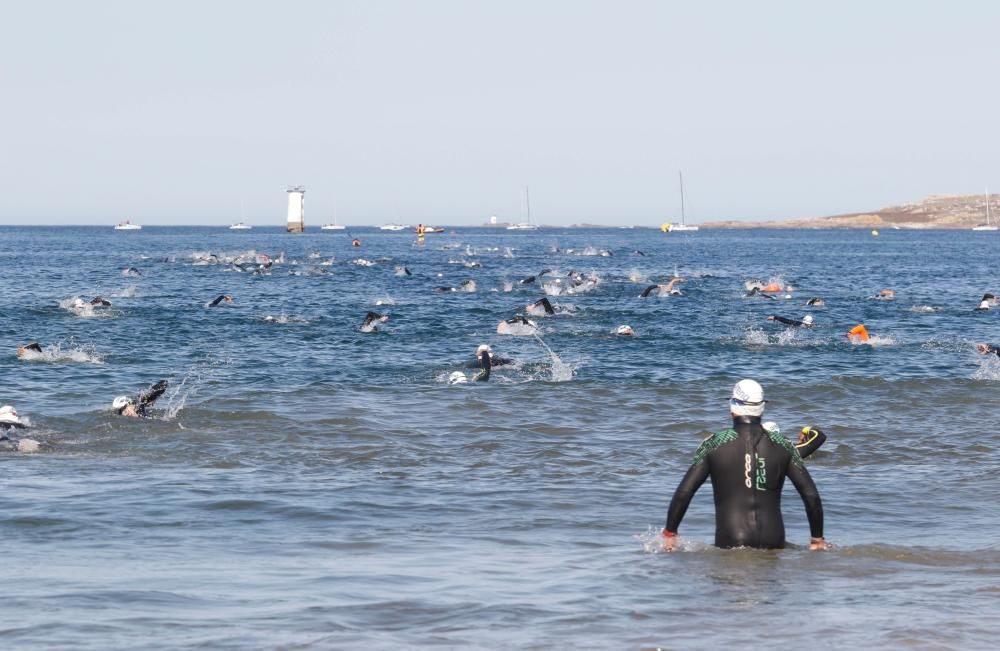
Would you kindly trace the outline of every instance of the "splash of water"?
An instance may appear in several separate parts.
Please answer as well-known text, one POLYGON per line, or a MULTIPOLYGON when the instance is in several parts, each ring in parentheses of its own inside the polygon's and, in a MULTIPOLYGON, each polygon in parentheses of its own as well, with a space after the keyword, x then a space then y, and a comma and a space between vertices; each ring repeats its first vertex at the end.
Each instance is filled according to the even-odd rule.
POLYGON ((558 356, 541 338, 537 333, 532 333, 535 338, 549 354, 552 362, 551 377, 551 381, 556 382, 565 382, 572 379, 575 371, 574 367, 563 362, 558 356))

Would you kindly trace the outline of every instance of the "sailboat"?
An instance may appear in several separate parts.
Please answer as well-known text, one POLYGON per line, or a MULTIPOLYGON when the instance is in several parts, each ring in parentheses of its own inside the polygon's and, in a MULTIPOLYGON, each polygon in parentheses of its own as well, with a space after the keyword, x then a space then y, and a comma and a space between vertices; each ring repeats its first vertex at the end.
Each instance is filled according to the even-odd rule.
POLYGON ((244 206, 242 199, 241 201, 241 221, 228 227, 231 230, 249 230, 253 227, 245 223, 244 206))
POLYGON ((672 223, 668 222, 661 225, 661 230, 666 233, 667 232, 698 231, 700 227, 692 225, 686 225, 685 216, 684 191, 682 171, 679 171, 680 196, 681 200, 681 223, 672 223))
POLYGON ((990 223, 990 194, 987 187, 986 194, 986 223, 975 226, 972 230, 975 231, 997 231, 998 227, 990 223))
POLYGON ((528 186, 525 186, 525 198, 527 213, 527 221, 510 225, 506 227, 509 230, 532 230, 530 231, 538 230, 538 226, 534 225, 531 219, 530 204, 530 199, 528 186))
POLYGON ((347 226, 341 225, 337 222, 336 213, 334 213, 333 222, 325 225, 321 226, 321 230, 345 230, 347 226))

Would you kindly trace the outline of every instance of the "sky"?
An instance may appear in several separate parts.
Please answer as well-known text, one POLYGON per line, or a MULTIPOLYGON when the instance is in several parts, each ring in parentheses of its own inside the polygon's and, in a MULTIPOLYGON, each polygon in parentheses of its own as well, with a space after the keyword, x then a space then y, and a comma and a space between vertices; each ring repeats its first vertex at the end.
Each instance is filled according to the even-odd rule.
POLYGON ((306 185, 305 224, 339 223, 482 224, 494 213, 504 222, 524 219, 524 186, 530 186, 532 217, 541 224, 655 225, 679 218, 678 170, 683 170, 688 222, 798 218, 865 211, 939 194, 974 194, 1000 185, 997 124, 1000 3, 986 1, 690 2, 619 0, 455 0, 64 2, 6 2, 0 27, 0 224, 112 224, 126 218, 143 224, 284 225, 288 184, 306 185))

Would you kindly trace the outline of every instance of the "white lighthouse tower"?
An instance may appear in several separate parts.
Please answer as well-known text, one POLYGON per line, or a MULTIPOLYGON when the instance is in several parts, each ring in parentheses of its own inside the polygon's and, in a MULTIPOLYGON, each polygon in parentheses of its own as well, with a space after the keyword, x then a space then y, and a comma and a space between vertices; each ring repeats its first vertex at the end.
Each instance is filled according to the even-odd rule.
POLYGON ((287 187, 288 201, 287 224, 287 231, 291 233, 298 233, 304 231, 304 198, 305 190, 304 186, 298 185, 287 187))

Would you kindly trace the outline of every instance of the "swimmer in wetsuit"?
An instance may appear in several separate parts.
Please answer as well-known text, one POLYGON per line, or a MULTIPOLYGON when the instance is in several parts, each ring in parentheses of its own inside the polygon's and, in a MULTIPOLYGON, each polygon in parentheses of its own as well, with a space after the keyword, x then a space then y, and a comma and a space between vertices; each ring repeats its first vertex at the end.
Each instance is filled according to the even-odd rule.
POLYGON ((810 315, 805 315, 801 321, 786 318, 781 316, 769 315, 766 320, 782 323, 789 326, 811 328, 814 326, 813 321, 813 317, 810 315))
POLYGON ((807 306, 825 306, 825 300, 819 297, 815 297, 807 300, 807 306))
POLYGON ((112 405, 117 414, 122 416, 140 418, 148 417, 148 408, 152 407, 156 400, 164 394, 168 387, 168 380, 161 380, 145 390, 141 392, 134 397, 123 396, 119 396, 115 398, 112 405))
POLYGON ((215 307, 219 305, 224 301, 230 304, 234 301, 231 296, 222 294, 217 297, 212 301, 208 305, 208 307, 215 307))
POLYGON ((555 314, 554 308, 546 296, 537 301, 526 306, 526 311, 531 315, 535 316, 550 315, 550 316, 555 314))
POLYGON ((494 355, 491 347, 486 344, 481 344, 476 351, 476 359, 473 365, 476 368, 485 368, 483 360, 484 356, 488 356, 490 365, 492 367, 514 364, 514 359, 502 358, 494 355))
POLYGON ((22 346, 17 349, 17 356, 22 357, 26 355, 29 351, 40 354, 44 351, 38 342, 34 342, 29 344, 22 346))
POLYGON ((829 548, 823 536, 823 513, 821 500, 815 486, 798 453, 790 441, 779 434, 767 432, 760 423, 765 403, 760 385, 752 380, 743 380, 734 387, 731 408, 733 427, 719 432, 703 442, 696 452, 693 462, 677 489, 671 501, 663 534, 665 550, 672 551, 676 543, 677 531, 695 492, 711 476, 715 504, 716 522, 715 545, 723 548, 744 547, 775 549, 785 547, 785 535, 780 503, 785 477, 790 479, 805 503, 811 534, 809 549, 817 550, 829 548))
POLYGON ((762 290, 758 287, 754 286, 743 296, 748 297, 757 297, 764 298, 772 300, 776 300, 775 297, 765 293, 762 293, 762 290))
POLYGON ((995 354, 1000 358, 1000 347, 995 346, 987 343, 976 343, 977 351, 981 354, 995 354))
POLYGON ((26 425, 18 416, 16 410, 10 405, 0 406, 0 451, 34 452, 38 450, 39 446, 38 442, 32 439, 20 439, 10 435, 15 430, 25 429, 26 425))
POLYGON ((360 327, 361 332, 367 333, 376 332, 378 331, 377 324, 385 322, 389 320, 389 316, 380 314, 375 312, 369 311, 366 315, 362 325, 360 327))

